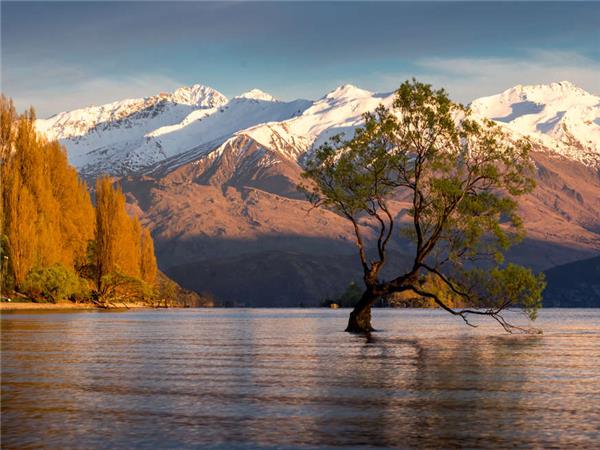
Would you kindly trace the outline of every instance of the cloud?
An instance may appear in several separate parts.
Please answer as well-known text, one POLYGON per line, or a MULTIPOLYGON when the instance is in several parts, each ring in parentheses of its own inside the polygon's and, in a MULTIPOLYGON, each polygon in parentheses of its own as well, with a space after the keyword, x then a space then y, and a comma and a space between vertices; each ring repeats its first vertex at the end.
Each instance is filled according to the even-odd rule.
POLYGON ((382 74, 379 81, 385 89, 393 89, 403 80, 415 75, 419 80, 434 84, 437 87, 445 87, 454 99, 467 103, 478 97, 495 94, 518 84, 543 84, 565 80, 570 81, 584 89, 596 94, 600 94, 600 62, 574 52, 530 50, 520 57, 502 58, 453 58, 433 57, 417 59, 414 63, 416 68, 415 73, 382 74))
POLYGON ((62 111, 75 109, 95 104, 102 104, 127 98, 133 98, 149 96, 164 91, 171 91, 185 84, 168 76, 159 74, 131 74, 112 77, 94 75, 84 68, 76 65, 58 67, 51 65, 39 63, 34 66, 21 66, 28 68, 11 72, 9 76, 3 75, 2 90, 5 95, 12 97, 18 110, 22 110, 29 106, 33 105, 36 109, 38 117, 45 118, 62 111))

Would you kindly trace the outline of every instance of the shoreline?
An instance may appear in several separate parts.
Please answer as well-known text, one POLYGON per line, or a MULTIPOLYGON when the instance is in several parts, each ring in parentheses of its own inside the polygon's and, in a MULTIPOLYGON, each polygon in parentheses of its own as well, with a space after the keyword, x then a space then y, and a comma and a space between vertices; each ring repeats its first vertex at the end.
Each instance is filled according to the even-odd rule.
POLYGON ((127 304, 126 306, 123 304, 119 305, 115 308, 102 308, 90 303, 74 303, 70 302, 48 303, 22 302, 0 302, 0 312, 11 311, 42 310, 118 310, 137 309, 145 308, 152 309, 150 306, 141 304, 127 304))

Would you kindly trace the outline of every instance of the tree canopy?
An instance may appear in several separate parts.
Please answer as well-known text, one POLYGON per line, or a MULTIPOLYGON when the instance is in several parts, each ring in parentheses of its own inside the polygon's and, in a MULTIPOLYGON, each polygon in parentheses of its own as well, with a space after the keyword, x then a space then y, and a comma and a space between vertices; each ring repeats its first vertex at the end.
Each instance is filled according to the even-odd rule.
POLYGON ((517 198, 535 188, 533 165, 529 155, 531 146, 526 139, 512 140, 492 120, 474 120, 468 108, 452 101, 443 89, 435 90, 429 85, 414 80, 403 83, 397 91, 391 108, 380 106, 373 112, 364 115, 364 123, 349 139, 339 134, 318 148, 306 162, 304 176, 308 182, 303 187, 314 206, 329 208, 346 218, 353 226, 366 289, 351 314, 347 330, 353 332, 372 331, 370 307, 377 298, 408 290, 432 300, 449 313, 460 316, 469 324, 469 315, 491 316, 509 332, 517 328, 504 319, 502 312, 511 307, 522 308, 533 320, 540 305, 544 279, 524 267, 504 263, 503 253, 524 236, 523 224, 517 213, 517 198), (409 269, 388 280, 382 280, 381 271, 385 265, 393 265, 394 261, 388 261, 388 245, 399 235, 411 240, 413 252, 409 269), (426 277, 434 277, 456 295, 460 296, 469 307, 461 309, 450 308, 436 290, 429 289, 426 277), (389 204, 394 200, 408 201, 408 220, 402 220, 389 204), (366 217, 377 231, 376 239, 367 239, 361 223, 366 217))

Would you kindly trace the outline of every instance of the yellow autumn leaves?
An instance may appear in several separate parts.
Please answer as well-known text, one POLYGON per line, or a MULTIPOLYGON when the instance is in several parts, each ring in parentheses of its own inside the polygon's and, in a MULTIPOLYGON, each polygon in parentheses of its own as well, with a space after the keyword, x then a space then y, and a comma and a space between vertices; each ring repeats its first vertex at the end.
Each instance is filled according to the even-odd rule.
MULTIPOLYGON (((12 102, 3 95, 0 99, 0 223, 2 259, 2 290, 23 290, 28 276, 34 272, 38 275, 46 269, 60 267, 62 272, 66 271, 87 281, 89 295, 96 295, 104 290, 103 284, 115 279, 114 274, 119 274, 120 278, 136 279, 148 286, 154 286, 157 272, 153 243, 149 231, 142 227, 137 217, 130 218, 125 211, 125 197, 119 188, 115 188, 109 178, 98 178, 96 185, 96 208, 92 204, 86 184, 80 180, 75 169, 68 164, 65 150, 56 142, 51 142, 36 132, 34 124, 35 116, 32 109, 18 116, 12 102)), ((48 279, 39 275, 36 279, 48 279)))

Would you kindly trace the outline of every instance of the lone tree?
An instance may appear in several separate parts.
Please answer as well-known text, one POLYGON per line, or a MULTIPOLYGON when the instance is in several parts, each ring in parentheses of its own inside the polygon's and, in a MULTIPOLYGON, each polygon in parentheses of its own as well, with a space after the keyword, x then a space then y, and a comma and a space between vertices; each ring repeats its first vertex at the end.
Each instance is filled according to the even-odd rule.
POLYGON ((473 120, 469 109, 450 100, 446 92, 414 80, 402 84, 397 91, 391 110, 380 105, 373 113, 364 114, 364 126, 357 128, 351 140, 338 135, 319 147, 306 163, 304 175, 308 182, 303 188, 313 206, 329 208, 346 218, 354 228, 365 288, 364 292, 351 313, 346 332, 371 332, 371 306, 378 298, 406 291, 428 298, 450 313, 459 316, 469 325, 469 315, 491 316, 508 332, 517 329, 501 315, 509 307, 522 308, 532 320, 536 317, 545 283, 542 275, 534 275, 529 269, 512 264, 503 264, 503 252, 525 235, 517 212, 516 198, 534 189, 533 165, 529 157, 530 145, 527 140, 511 141, 493 121, 473 120), (388 245, 396 232, 413 240, 414 251, 409 269, 388 280, 381 279, 381 271, 388 262, 388 245), (443 297, 425 281, 434 277, 467 307, 463 309, 450 309, 443 297), (409 201, 408 220, 400 220, 390 207, 390 200, 409 201), (365 220, 375 227, 377 237, 368 240, 362 224, 365 220))

